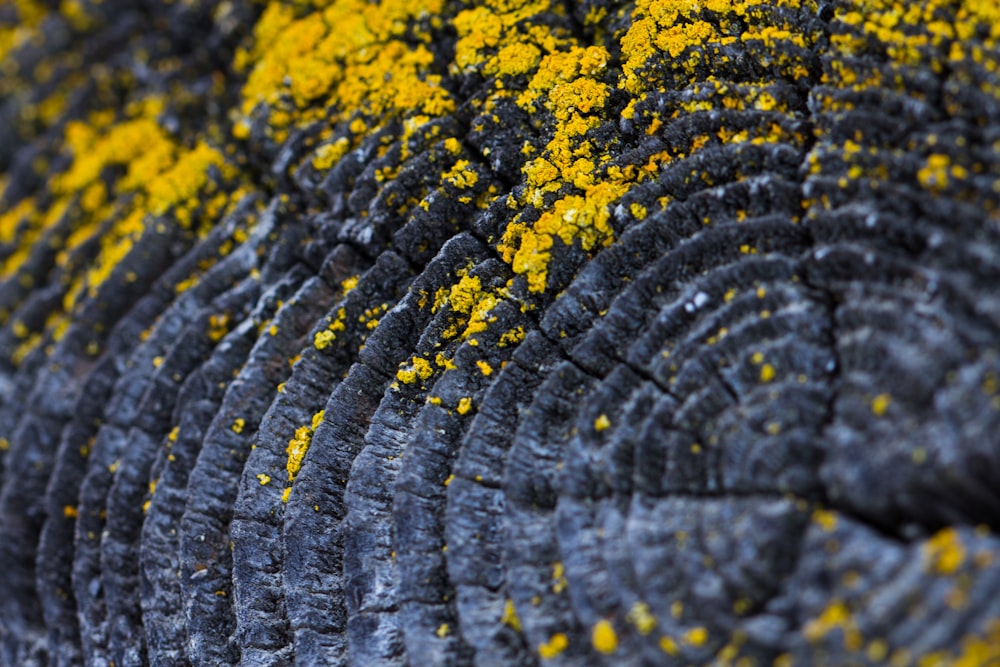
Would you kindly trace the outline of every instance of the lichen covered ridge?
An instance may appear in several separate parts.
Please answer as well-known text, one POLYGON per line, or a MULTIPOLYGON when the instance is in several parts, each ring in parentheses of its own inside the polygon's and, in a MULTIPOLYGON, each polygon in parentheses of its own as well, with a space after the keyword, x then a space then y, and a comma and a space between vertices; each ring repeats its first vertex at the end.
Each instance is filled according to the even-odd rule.
POLYGON ((967 666, 1000 664, 1000 34, 1000 5, 991 0, 582 0, 0 1, 0 666, 81 665, 463 665, 967 666))

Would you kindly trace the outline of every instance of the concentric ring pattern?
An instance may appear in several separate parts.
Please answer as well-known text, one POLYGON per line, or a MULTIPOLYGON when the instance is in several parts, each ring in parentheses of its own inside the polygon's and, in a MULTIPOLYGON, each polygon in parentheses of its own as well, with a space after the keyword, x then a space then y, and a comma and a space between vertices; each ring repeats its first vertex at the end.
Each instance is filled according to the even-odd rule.
POLYGON ((555 2, 548 0, 327 0, 297 1, 9 0, 0 6, 0 590, 2 665, 775 665, 991 665, 1000 660, 1000 166, 1000 6, 979 0, 666 0, 555 2))

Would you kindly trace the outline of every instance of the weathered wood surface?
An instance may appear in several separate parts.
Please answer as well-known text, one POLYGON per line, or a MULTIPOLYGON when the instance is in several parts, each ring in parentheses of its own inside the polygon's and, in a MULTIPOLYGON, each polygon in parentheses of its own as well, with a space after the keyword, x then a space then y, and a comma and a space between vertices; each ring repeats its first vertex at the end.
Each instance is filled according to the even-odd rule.
POLYGON ((7 0, 0 14, 0 665, 775 665, 986 665, 1000 662, 1000 192, 1000 5, 985 1, 643 0, 634 3, 410 0, 279 2, 7 0))

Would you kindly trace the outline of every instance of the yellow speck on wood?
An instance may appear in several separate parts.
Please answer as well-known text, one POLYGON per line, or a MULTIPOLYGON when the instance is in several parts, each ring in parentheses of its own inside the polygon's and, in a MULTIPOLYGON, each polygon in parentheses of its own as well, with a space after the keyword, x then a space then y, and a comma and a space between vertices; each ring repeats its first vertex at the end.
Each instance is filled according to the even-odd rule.
POLYGON ((421 357, 413 357, 409 368, 403 368, 397 372, 397 379, 405 384, 411 384, 417 381, 417 379, 424 380, 428 379, 434 373, 433 368, 427 360, 421 357))
POLYGON ((501 618, 501 622, 518 632, 521 630, 521 624, 513 600, 508 598, 505 603, 503 614, 501 618))
POLYGON ((820 640, 836 628, 848 628, 852 622, 851 612, 842 600, 834 599, 823 611, 818 618, 809 621, 803 628, 803 634, 808 641, 813 642, 820 640))
POLYGON ((652 613, 648 605, 641 601, 634 604, 627 614, 626 619, 633 625, 634 625, 641 635, 648 635, 654 630, 658 623, 657 618, 652 613))
POLYGON ((269 484, 271 480, 270 476, 264 473, 256 474, 256 477, 262 486, 269 484))
POLYGON ((597 432, 601 432, 607 429, 611 426, 611 422, 606 414, 602 414, 594 421, 594 427, 597 432))
POLYGON ((831 532, 835 529, 837 522, 837 517, 834 511, 818 509, 812 513, 812 521, 821 527, 826 532, 831 532))
POLYGON ((314 345, 316 349, 323 350, 330 346, 336 339, 336 334, 332 331, 325 329, 315 334, 314 339, 314 345))
POLYGON ((444 638, 450 634, 450 628, 447 623, 443 623, 436 629, 435 634, 440 638, 444 638))
POLYGON ((887 393, 881 393, 873 398, 870 405, 872 413, 880 417, 885 414, 892 400, 891 396, 887 393))
POLYGON ((608 620, 602 619, 595 624, 592 630, 591 637, 591 642, 595 650, 603 654, 611 654, 617 649, 618 641, 614 627, 608 620))
MULTIPOLYGON (((289 482, 294 482, 310 445, 313 434, 325 416, 325 411, 321 411, 314 414, 310 424, 299 427, 289 442, 286 448, 287 457, 286 468, 289 482)), ((287 502, 290 491, 290 487, 283 492, 282 500, 287 502)))
POLYGON ((472 402, 471 398, 467 397, 462 397, 459 401, 458 405, 456 409, 459 414, 464 415, 468 413, 472 408, 472 402))
POLYGON ((922 550, 925 566, 928 571, 942 575, 949 575, 955 573, 963 563, 965 559, 965 548, 956 529, 950 527, 941 530, 936 533, 923 545, 922 550))
POLYGON ((661 650, 669 655, 674 656, 679 653, 679 648, 677 642, 671 637, 664 635, 659 639, 659 646, 661 650))
POLYGON ((63 513, 66 518, 76 518, 78 515, 78 511, 76 507, 71 505, 65 505, 63 508, 63 513))
POLYGON ((699 626, 691 629, 684 633, 683 638, 684 643, 697 647, 704 645, 708 638, 708 632, 706 628, 699 626))
POLYGON ((550 659, 556 657, 568 648, 568 637, 563 633, 555 633, 548 641, 539 645, 538 650, 539 656, 543 659, 550 659))
POLYGON ((769 382, 773 380, 776 374, 774 367, 770 364, 763 364, 760 370, 760 380, 765 383, 769 382))
POLYGON ((238 434, 242 433, 245 425, 245 419, 241 418, 237 418, 233 423, 231 427, 232 431, 238 434))

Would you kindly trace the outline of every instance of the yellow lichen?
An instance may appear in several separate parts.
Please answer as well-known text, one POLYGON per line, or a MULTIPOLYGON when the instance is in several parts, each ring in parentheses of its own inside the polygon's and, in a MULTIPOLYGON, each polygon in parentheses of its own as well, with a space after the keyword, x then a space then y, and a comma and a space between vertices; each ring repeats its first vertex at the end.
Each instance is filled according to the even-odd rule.
POLYGON ((821 640, 834 630, 840 629, 844 635, 845 648, 856 650, 862 646, 862 639, 850 610, 842 600, 834 598, 818 617, 807 622, 803 629, 803 635, 809 642, 817 642, 821 640))
POLYGON ((313 415, 310 424, 299 427, 289 442, 286 448, 287 459, 286 468, 289 482, 294 482, 310 445, 315 430, 323 420, 325 412, 321 410, 313 415))
MULTIPOLYGON (((275 1, 268 5, 255 29, 253 50, 238 52, 235 66, 245 68, 253 64, 242 93, 241 115, 233 129, 237 137, 248 137, 251 117, 259 106, 272 108, 270 130, 279 141, 286 137, 288 125, 318 119, 329 108, 336 122, 350 122, 351 131, 360 134, 372 129, 358 114, 381 120, 385 116, 401 116, 418 111, 428 119, 453 111, 456 105, 437 74, 432 73, 433 55, 425 45, 408 43, 406 33, 408 21, 440 12, 444 4, 439 0, 424 0, 416 3, 390 0, 375 5, 362 0, 335 0, 319 10, 296 19, 294 10, 275 1)), ((329 153, 319 157, 321 169, 332 157, 329 153)))
POLYGON ((706 628, 698 626, 690 629, 683 634, 683 642, 692 646, 699 647, 705 644, 708 638, 708 632, 706 628))
POLYGON ((956 529, 952 528, 945 528, 936 533, 923 544, 922 551, 925 567, 928 571, 942 575, 948 575, 953 574, 961 567, 965 560, 966 550, 956 529))
POLYGON ((837 516, 833 511, 818 509, 812 513, 812 521, 819 526, 826 532, 831 532, 836 528, 837 522, 837 516))
POLYGON ((770 382, 775 378, 776 372, 773 366, 765 363, 761 366, 760 373, 760 380, 765 383, 770 382))
POLYGON ((870 405, 872 413, 879 417, 883 416, 887 411, 892 399, 891 395, 882 392, 873 398, 870 405))
POLYGON ((591 634, 591 641, 592 645, 597 652, 607 655, 614 653, 618 645, 618 638, 613 626, 607 619, 602 619, 593 626, 591 634))
POLYGON ((521 630, 521 624, 513 600, 508 598, 505 603, 503 614, 501 618, 501 622, 518 632, 521 630))
POLYGON ((634 604, 627 614, 626 619, 633 625, 634 625, 641 635, 648 635, 655 629, 658 624, 657 619, 645 602, 640 601, 634 604))
POLYGON ((327 329, 317 332, 314 336, 314 345, 316 349, 323 350, 330 346, 336 339, 336 334, 327 329))
POLYGON ((404 367, 399 370, 396 375, 397 379, 405 384, 412 384, 418 380, 425 380, 431 377, 434 372, 433 368, 427 360, 421 357, 413 357, 408 367, 404 367))
POLYGON ((350 148, 350 141, 343 137, 330 144, 325 144, 318 148, 311 162, 314 168, 321 171, 329 169, 335 164, 347 153, 350 148))
POLYGON ((678 655, 680 651, 678 644, 674 639, 665 635, 659 639, 659 648, 665 653, 672 656, 678 655))
POLYGON ((442 181, 450 184, 459 189, 469 188, 475 185, 478 181, 478 174, 471 168, 469 160, 460 160, 455 163, 451 169, 443 174, 442 181))
POLYGON ((567 636, 563 633, 556 633, 550 637, 548 641, 543 643, 538 646, 538 650, 539 656, 543 659, 550 659, 555 657, 565 651, 569 644, 567 636))

